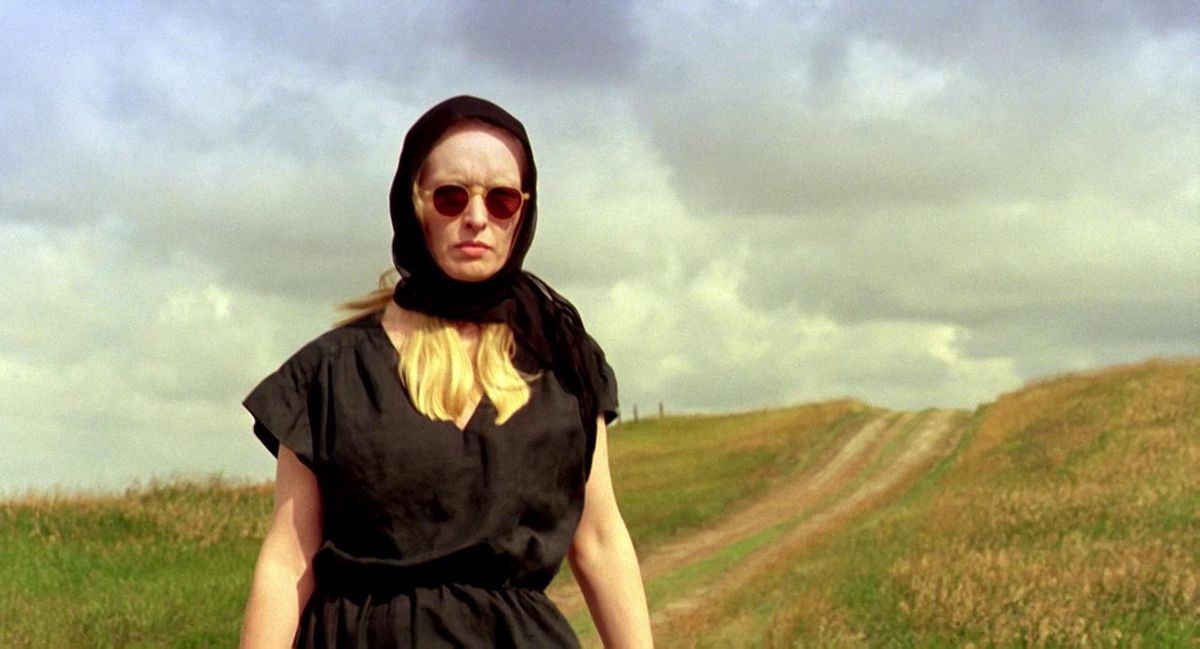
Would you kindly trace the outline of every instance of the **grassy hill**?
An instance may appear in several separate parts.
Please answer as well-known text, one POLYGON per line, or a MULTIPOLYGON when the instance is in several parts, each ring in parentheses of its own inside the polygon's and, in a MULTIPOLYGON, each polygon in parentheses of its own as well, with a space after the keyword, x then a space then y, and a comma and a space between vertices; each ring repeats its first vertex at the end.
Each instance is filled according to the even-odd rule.
MULTIPOLYGON (((1150 362, 1039 381, 973 411, 893 412, 851 400, 732 415, 667 418, 620 426, 612 432, 611 456, 622 509, 638 544, 659 646, 1196 646, 1200 631, 1200 360, 1150 362)), ((233 646, 254 560, 272 506, 270 485, 238 485, 215 478, 205 482, 156 483, 113 497, 41 496, 0 503, 0 646, 233 646)), ((577 593, 564 573, 550 591, 588 644, 598 644, 577 593)))

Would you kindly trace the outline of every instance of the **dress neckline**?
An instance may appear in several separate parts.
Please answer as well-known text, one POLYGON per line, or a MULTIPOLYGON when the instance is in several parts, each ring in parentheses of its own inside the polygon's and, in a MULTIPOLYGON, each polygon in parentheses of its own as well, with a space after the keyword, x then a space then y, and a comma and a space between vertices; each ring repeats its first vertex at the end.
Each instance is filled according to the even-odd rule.
POLYGON ((477 426, 476 421, 483 410, 493 408, 488 396, 485 391, 476 403, 465 423, 460 428, 456 421, 435 419, 419 411, 412 402, 410 394, 402 382, 397 369, 399 361, 399 352, 383 324, 382 313, 366 318, 372 322, 369 330, 384 357, 392 369, 390 373, 395 383, 396 388, 402 393, 411 410, 416 414, 436 424, 446 425, 463 434, 477 426))

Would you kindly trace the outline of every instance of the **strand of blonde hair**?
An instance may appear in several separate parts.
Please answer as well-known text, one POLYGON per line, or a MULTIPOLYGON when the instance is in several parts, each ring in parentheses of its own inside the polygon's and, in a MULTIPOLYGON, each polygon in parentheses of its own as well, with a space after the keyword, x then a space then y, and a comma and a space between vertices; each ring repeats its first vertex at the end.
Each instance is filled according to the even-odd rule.
MULTIPOLYGON (((517 348, 512 330, 504 323, 482 323, 473 360, 464 347, 453 322, 442 318, 414 312, 411 319, 413 326, 407 333, 399 351, 398 374, 415 408, 432 419, 455 421, 485 394, 496 409, 496 425, 503 424, 530 399, 529 377, 521 374, 512 363, 517 348)), ((396 272, 391 270, 380 275, 379 289, 341 304, 340 308, 352 313, 336 324, 340 325, 381 314, 391 301, 396 272)))

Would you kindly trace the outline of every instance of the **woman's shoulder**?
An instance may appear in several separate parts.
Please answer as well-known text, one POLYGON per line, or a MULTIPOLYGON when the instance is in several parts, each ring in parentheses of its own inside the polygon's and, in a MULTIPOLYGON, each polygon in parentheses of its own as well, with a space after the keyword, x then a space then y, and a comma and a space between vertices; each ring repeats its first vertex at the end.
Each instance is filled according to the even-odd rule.
POLYGON ((379 314, 369 314, 349 322, 334 327, 311 341, 308 345, 318 348, 324 353, 337 353, 349 348, 369 343, 375 340, 374 334, 380 329, 379 314))
POLYGON ((378 320, 371 315, 352 322, 337 326, 321 334, 302 346, 262 380, 243 401, 246 407, 257 416, 267 416, 265 412, 279 404, 297 404, 299 396, 315 391, 330 390, 344 383, 331 381, 332 376, 349 376, 344 372, 339 372, 334 368, 356 363, 363 355, 376 355, 373 346, 380 344, 372 332, 378 325, 378 320))
POLYGON ((311 371, 323 363, 329 362, 348 353, 352 354, 368 345, 376 344, 375 330, 380 327, 377 315, 368 315, 353 321, 339 325, 321 334, 305 344, 286 361, 284 365, 292 365, 307 371, 311 371))

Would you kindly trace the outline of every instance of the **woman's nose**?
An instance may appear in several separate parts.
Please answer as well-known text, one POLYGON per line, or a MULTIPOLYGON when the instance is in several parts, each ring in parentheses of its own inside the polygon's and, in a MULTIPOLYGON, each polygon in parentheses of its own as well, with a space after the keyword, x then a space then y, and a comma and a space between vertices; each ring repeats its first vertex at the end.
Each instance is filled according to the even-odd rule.
POLYGON ((473 195, 469 200, 463 215, 464 221, 468 226, 476 228, 481 228, 487 223, 488 215, 483 196, 473 195))

